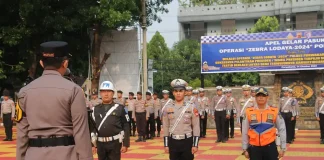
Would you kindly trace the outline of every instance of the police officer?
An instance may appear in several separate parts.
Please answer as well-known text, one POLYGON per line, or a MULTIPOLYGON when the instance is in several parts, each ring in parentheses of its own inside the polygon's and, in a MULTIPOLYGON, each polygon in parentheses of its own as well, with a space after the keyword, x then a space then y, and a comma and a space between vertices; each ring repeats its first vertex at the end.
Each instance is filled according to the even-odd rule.
POLYGON ((134 136, 135 138, 136 125, 134 119, 133 120, 132 116, 134 109, 135 102, 136 100, 134 98, 134 94, 133 92, 129 92, 129 98, 127 99, 125 104, 127 109, 128 109, 128 114, 130 118, 131 116, 129 124, 130 126, 130 136, 134 136), (131 132, 132 131, 134 132, 131 132))
MULTIPOLYGON (((242 122, 245 111, 245 109, 250 107, 254 106, 255 102, 255 97, 254 97, 250 95, 250 91, 251 89, 249 85, 243 85, 242 88, 243 92, 243 96, 239 99, 239 103, 237 107, 238 121, 240 122, 241 130, 241 134, 242 132, 242 122)), ((255 96, 255 92, 253 89, 252 91, 255 96)))
POLYGON ((315 114, 316 118, 319 122, 320 126, 320 137, 321 141, 320 144, 324 144, 324 85, 321 89, 320 87, 321 93, 322 94, 318 97, 317 98, 315 104, 315 114))
MULTIPOLYGON (((100 86, 99 91, 100 89, 100 95, 102 99, 102 103, 94 107, 93 115, 94 121, 95 119, 97 130, 98 128, 99 133, 97 133, 97 139, 96 143, 98 158, 100 160, 121 160, 121 153, 127 152, 127 148, 129 148, 130 144, 130 130, 128 122, 129 122, 129 118, 127 110, 124 106, 113 101, 114 91, 114 85, 109 81, 104 81, 100 86)), ((96 134, 92 133, 92 134, 93 137, 96 134)))
POLYGON ((229 137, 230 134, 230 138, 234 138, 234 120, 236 117, 236 109, 238 106, 237 107, 237 102, 235 98, 233 97, 232 96, 232 90, 230 89, 226 89, 226 94, 227 98, 230 102, 230 118, 226 120, 227 123, 225 125, 226 129, 225 127, 225 137, 227 141, 229 137), (228 128, 230 128, 230 133, 228 129, 228 128))
POLYGON ((188 83, 181 79, 176 79, 171 82, 171 86, 173 87, 173 94, 176 100, 172 103, 168 103, 166 107, 163 111, 163 122, 164 138, 164 142, 165 152, 169 154, 169 160, 194 160, 194 153, 198 152, 199 133, 200 135, 199 122, 199 114, 197 109, 193 105, 190 101, 185 102, 184 100, 185 88, 188 83))
POLYGON ((117 93, 117 98, 113 101, 116 103, 120 104, 124 106, 125 104, 125 100, 122 96, 123 92, 120 90, 118 90, 117 93))
POLYGON ((155 120, 157 117, 156 115, 155 117, 154 111, 155 113, 155 109, 154 100, 153 100, 150 92, 146 92, 146 101, 145 105, 146 109, 147 114, 146 112, 148 118, 146 128, 146 139, 153 139, 155 132, 155 120))
POLYGON ((91 145, 88 121, 88 115, 84 98, 84 92, 78 85, 68 80, 63 77, 69 62, 68 57, 67 42, 53 41, 40 44, 41 52, 41 58, 40 63, 44 70, 43 75, 36 79, 20 90, 18 97, 20 106, 15 108, 24 112, 22 119, 17 115, 17 131, 16 160, 43 160, 52 157, 59 159, 80 160, 78 159, 92 160, 93 156, 91 150, 91 145))
POLYGON ((201 137, 204 138, 206 137, 207 122, 207 118, 209 111, 209 98, 205 96, 205 92, 204 88, 199 88, 198 91, 199 91, 199 95, 198 99, 199 107, 201 111, 200 112, 200 123, 201 137))
POLYGON ((287 135, 286 134, 287 142, 288 143, 292 143, 293 135, 293 127, 292 120, 293 122, 295 115, 296 117, 296 110, 295 112, 296 104, 298 102, 294 101, 294 98, 290 97, 289 96, 289 91, 288 93, 289 88, 287 87, 283 87, 282 90, 284 95, 285 96, 281 98, 279 102, 279 108, 282 116, 285 122, 286 127, 286 131, 287 135))
POLYGON ((211 112, 214 113, 213 118, 215 121, 217 133, 217 138, 216 142, 218 143, 219 142, 225 143, 226 142, 225 135, 225 124, 226 118, 229 118, 230 116, 230 103, 229 101, 223 93, 223 87, 221 86, 217 86, 216 89, 217 90, 216 95, 212 98, 210 108, 211 112))
POLYGON ((148 117, 145 106, 146 101, 143 99, 142 98, 142 92, 137 92, 137 98, 134 104, 134 109, 132 115, 132 117, 136 123, 138 135, 138 139, 134 142, 145 142, 146 128, 148 117))
POLYGON ((288 90, 289 93, 289 97, 292 97, 294 102, 295 105, 296 103, 296 108, 295 106, 296 112, 296 116, 295 116, 293 121, 292 122, 293 127, 292 128, 293 133, 292 134, 292 139, 293 137, 292 141, 294 141, 295 137, 295 133, 296 121, 299 117, 300 110, 299 106, 298 101, 294 96, 293 98, 293 90, 291 89, 288 90))
MULTIPOLYGON (((162 114, 164 110, 167 105, 167 104, 172 103, 173 103, 173 100, 169 98, 169 91, 168 90, 164 90, 162 91, 163 97, 163 99, 161 99, 161 108, 162 106, 161 110, 161 114, 162 114)), ((160 116, 162 120, 162 116, 160 114, 160 116)))
POLYGON ((279 109, 275 107, 270 106, 267 104, 268 98, 268 92, 265 87, 260 87, 256 92, 256 106, 247 108, 245 112, 243 121, 242 126, 242 146, 245 157, 251 160, 277 160, 284 156, 284 153, 286 149, 286 131, 284 121, 280 114, 279 109), (277 129, 280 136, 281 146, 281 150, 278 154, 278 152, 275 141, 276 139, 276 131, 277 129))
POLYGON ((15 106, 14 102, 10 99, 9 98, 10 94, 8 90, 4 90, 3 93, 3 100, 1 103, 1 117, 3 120, 3 122, 5 130, 6 138, 2 141, 12 141, 12 132, 13 122, 15 115, 15 106))
POLYGON ((191 86, 187 86, 186 89, 186 95, 184 99, 185 101, 189 101, 192 97, 193 92, 192 94, 193 88, 191 86))
POLYGON ((253 98, 253 100, 255 100, 256 94, 256 90, 257 92, 258 87, 251 87, 251 95, 253 98))
POLYGON ((92 92, 92 94, 90 102, 92 106, 97 106, 97 105, 102 103, 102 100, 98 98, 98 93, 96 92, 92 92))
MULTIPOLYGON (((155 91, 153 94, 154 106, 155 113, 154 114, 156 118, 155 117, 156 128, 155 132, 157 129, 157 137, 160 137, 161 127, 162 123, 161 122, 161 116, 160 118, 161 110, 161 102, 159 98, 158 99, 158 95, 155 91)), ((155 133, 154 132, 153 137, 155 137, 155 133)))

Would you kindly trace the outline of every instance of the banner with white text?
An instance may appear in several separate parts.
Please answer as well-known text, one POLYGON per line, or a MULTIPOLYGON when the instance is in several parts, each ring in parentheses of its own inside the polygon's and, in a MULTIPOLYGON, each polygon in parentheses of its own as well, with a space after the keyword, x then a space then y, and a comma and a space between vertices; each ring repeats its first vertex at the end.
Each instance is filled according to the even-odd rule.
POLYGON ((216 36, 205 36, 201 37, 201 73, 217 73, 240 72, 272 71, 306 70, 324 69, 324 29, 318 30, 291 31, 279 32, 269 32, 249 34, 226 35, 216 36))

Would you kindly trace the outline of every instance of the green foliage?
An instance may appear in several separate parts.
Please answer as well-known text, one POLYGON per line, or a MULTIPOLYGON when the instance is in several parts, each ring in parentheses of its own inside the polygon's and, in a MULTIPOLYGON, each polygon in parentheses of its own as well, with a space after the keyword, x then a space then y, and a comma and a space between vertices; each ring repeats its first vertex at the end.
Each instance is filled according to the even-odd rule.
POLYGON ((166 56, 168 56, 169 48, 168 50, 167 44, 166 44, 164 39, 158 31, 157 31, 153 37, 152 37, 151 41, 147 44, 147 48, 148 58, 151 59, 160 59, 166 56))
POLYGON ((237 0, 189 0, 191 1, 183 0, 179 0, 180 5, 184 7, 191 6, 189 5, 198 6, 208 6, 217 4, 218 5, 224 5, 233 4, 237 4, 237 0))
POLYGON ((242 4, 243 3, 245 3, 252 4, 250 3, 261 2, 272 1, 274 0, 240 0, 242 4))
MULTIPOLYGON (((198 78, 196 78, 194 79, 189 82, 189 86, 192 86, 194 88, 199 88, 201 85, 201 80, 198 78)), ((215 87, 215 85, 211 80, 207 79, 205 79, 204 82, 204 86, 207 87, 215 87)))
POLYGON ((249 30, 249 33, 267 32, 273 32, 278 31, 279 27, 280 26, 277 18, 276 17, 266 16, 262 16, 257 22, 251 30, 249 30))

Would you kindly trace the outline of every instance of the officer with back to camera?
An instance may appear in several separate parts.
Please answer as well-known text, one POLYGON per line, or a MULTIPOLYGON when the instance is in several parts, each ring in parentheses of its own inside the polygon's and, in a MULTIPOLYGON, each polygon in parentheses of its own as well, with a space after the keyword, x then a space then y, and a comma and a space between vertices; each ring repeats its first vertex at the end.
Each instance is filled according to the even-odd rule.
POLYGON ((17 124, 17 133, 16 160, 43 160, 47 159, 68 160, 92 160, 93 156, 91 152, 91 145, 88 121, 88 115, 83 90, 76 84, 64 78, 63 76, 68 66, 69 58, 67 43, 58 41, 42 43, 40 46, 41 50, 41 57, 40 64, 44 69, 42 76, 36 79, 21 89, 18 95, 18 100, 19 104, 16 108, 17 113, 24 113, 21 115, 17 114, 16 118, 17 124))
POLYGON ((165 152, 169 154, 169 160, 194 160, 194 155, 198 150, 198 145, 200 133, 199 116, 198 110, 194 106, 193 102, 188 101, 184 101, 185 92, 185 88, 188 83, 181 79, 176 79, 171 82, 171 86, 173 87, 173 94, 175 98, 174 103, 168 103, 163 111, 163 122, 164 138, 164 142, 165 152))
POLYGON ((97 150, 99 160, 121 160, 121 154, 126 152, 130 145, 130 136, 129 117, 127 111, 124 106, 113 101, 114 91, 114 85, 109 81, 104 81, 100 86, 99 91, 100 89, 100 95, 102 99, 102 103, 94 107, 93 116, 99 133, 92 133, 92 137, 97 138, 97 140, 94 144, 97 148, 93 148, 94 152, 97 150))

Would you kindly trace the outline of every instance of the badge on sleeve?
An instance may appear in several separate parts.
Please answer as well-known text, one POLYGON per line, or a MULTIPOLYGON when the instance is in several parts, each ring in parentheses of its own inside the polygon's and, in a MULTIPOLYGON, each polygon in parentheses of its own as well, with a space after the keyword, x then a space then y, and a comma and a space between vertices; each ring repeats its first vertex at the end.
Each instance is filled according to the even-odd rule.
POLYGON ((127 115, 129 114, 125 114, 125 116, 128 123, 130 120, 129 116, 127 115))
POLYGON ((197 109, 195 107, 193 110, 195 116, 198 116, 199 114, 197 109))

